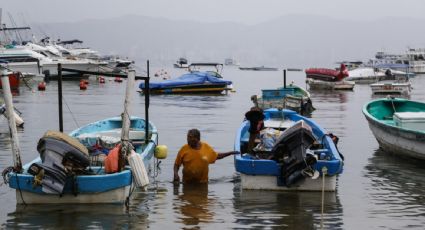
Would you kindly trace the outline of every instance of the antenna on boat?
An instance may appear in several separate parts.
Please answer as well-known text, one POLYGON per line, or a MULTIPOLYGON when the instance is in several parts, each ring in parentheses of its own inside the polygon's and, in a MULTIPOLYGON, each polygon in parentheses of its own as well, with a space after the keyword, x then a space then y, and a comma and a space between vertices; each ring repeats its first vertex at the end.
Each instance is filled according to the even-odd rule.
POLYGON ((12 95, 8 76, 7 71, 5 64, 0 64, 1 76, 1 80, 3 91, 4 101, 5 99, 6 110, 9 126, 10 133, 12 141, 12 149, 14 165, 14 169, 17 173, 22 171, 22 164, 20 156, 20 152, 19 141, 17 133, 16 123, 15 120, 13 103, 12 99, 12 95))
POLYGON ((286 87, 286 69, 283 69, 283 83, 285 89, 286 87))
POLYGON ((62 68, 61 63, 58 63, 58 93, 59 115, 59 128, 60 132, 63 132, 63 118, 62 101, 62 68))
POLYGON ((145 144, 148 144, 149 140, 149 113, 150 95, 150 85, 149 87, 150 81, 150 67, 149 60, 147 60, 147 76, 145 79, 145 144))

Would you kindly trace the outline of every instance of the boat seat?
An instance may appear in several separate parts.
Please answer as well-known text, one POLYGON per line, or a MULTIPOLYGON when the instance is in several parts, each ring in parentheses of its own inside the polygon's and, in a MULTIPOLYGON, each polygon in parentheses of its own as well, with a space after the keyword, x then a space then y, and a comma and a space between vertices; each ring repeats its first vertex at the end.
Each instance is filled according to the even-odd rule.
MULTIPOLYGON (((102 146, 109 148, 113 148, 116 144, 120 142, 121 138, 121 129, 115 129, 113 130, 102 131, 100 132, 94 133, 90 133, 82 134, 76 137, 83 145, 89 148, 96 145, 97 143, 101 143, 102 146)), ((145 138, 145 132, 141 130, 130 130, 129 133, 129 138, 130 142, 135 143, 137 143, 144 142, 145 138)))

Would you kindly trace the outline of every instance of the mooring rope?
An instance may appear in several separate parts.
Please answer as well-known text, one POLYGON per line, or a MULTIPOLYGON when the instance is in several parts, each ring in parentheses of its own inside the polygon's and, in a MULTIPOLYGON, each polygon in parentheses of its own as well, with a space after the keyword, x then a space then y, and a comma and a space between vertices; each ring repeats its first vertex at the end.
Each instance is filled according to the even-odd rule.
POLYGON ((324 197, 325 191, 325 177, 327 172, 327 168, 326 166, 322 168, 322 190, 321 207, 321 229, 323 229, 323 224, 324 208, 324 199, 325 195, 324 197))
POLYGON ((61 98, 63 99, 64 103, 66 106, 68 110, 71 115, 71 118, 72 116, 74 122, 78 129, 79 127, 80 129, 80 126, 77 121, 73 113, 65 99, 65 97, 61 98))

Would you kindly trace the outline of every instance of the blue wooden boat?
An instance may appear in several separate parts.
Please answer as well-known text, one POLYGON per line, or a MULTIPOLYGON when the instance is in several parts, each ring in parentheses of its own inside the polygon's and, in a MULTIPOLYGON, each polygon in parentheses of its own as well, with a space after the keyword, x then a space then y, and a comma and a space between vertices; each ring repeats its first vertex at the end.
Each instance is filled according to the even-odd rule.
MULTIPOLYGON (((55 157, 60 157, 65 158, 66 151, 58 153, 59 149, 70 149, 72 145, 65 143, 59 148, 55 146, 55 141, 47 141, 50 137, 45 135, 39 142, 38 149, 42 151, 47 149, 42 156, 23 166, 23 172, 19 174, 12 172, 8 173, 8 181, 11 188, 16 189, 17 201, 21 203, 31 204, 40 203, 123 203, 129 195, 131 185, 133 181, 130 167, 126 167, 123 171, 110 174, 106 174, 102 166, 86 167, 81 172, 87 175, 80 175, 72 176, 68 175, 59 169, 50 171, 49 175, 50 179, 45 177, 40 181, 40 174, 33 175, 34 171, 35 165, 42 165, 42 158, 47 156, 47 151, 52 152, 56 152, 55 157), (61 187, 59 181, 64 182, 63 187, 61 187)), ((74 155, 86 155, 90 160, 90 150, 97 155, 93 148, 105 139, 106 145, 114 146, 113 140, 120 141, 122 122, 120 116, 92 123, 71 132, 70 136, 75 138, 80 141, 74 148, 86 149, 79 152, 85 152, 88 154, 77 153, 74 155), (81 142, 84 146, 79 145, 81 142)), ((144 119, 136 117, 131 117, 130 134, 130 142, 132 142, 136 152, 141 155, 147 169, 153 157, 155 146, 157 145, 158 137, 157 130, 153 124, 149 122, 149 138, 147 143, 145 140, 145 123, 144 119)), ((47 175, 48 170, 47 166, 41 166, 44 170, 44 175, 47 175)), ((54 163, 55 168, 61 167, 54 163)))
POLYGON ((380 147, 386 152, 394 154, 399 156, 408 157, 425 160, 425 103, 399 98, 393 98, 389 97, 371 101, 365 104, 363 108, 363 113, 369 123, 369 127, 378 142, 380 147))
POLYGON ((336 177, 343 172, 343 160, 336 147, 331 135, 330 135, 315 122, 298 114, 291 110, 280 110, 271 108, 264 111, 264 128, 261 132, 261 140, 259 145, 252 151, 248 153, 248 146, 250 122, 246 120, 242 123, 236 134, 234 149, 241 152, 240 156, 235 154, 234 161, 236 171, 240 173, 241 179, 241 188, 246 189, 285 190, 316 191, 336 191, 336 177), (270 144, 270 138, 274 139, 270 144))
MULTIPOLYGON (((158 139, 157 131, 154 125, 148 121, 148 94, 145 99, 146 119, 126 116, 110 118, 87 125, 71 132, 70 136, 58 131, 47 131, 39 141, 37 147, 40 157, 21 167, 19 149, 15 126, 11 126, 14 121, 13 116, 9 116, 9 125, 13 139, 12 151, 14 158, 14 165, 3 172, 3 176, 10 187, 16 190, 17 203, 28 204, 44 204, 67 203, 77 204, 86 203, 124 203, 130 196, 131 187, 139 182, 140 174, 144 172, 142 176, 146 176, 146 167, 152 158, 158 139), (103 166, 92 166, 93 159, 92 154, 104 153, 109 152, 103 150, 113 148, 118 142, 121 146, 119 156, 126 157, 132 168, 123 165, 122 170, 119 165, 116 171, 107 172, 103 166), (132 152, 130 144, 134 146, 136 153, 132 152)), ((130 99, 130 93, 135 77, 135 71, 129 71, 124 106, 124 114, 129 114, 127 109, 130 99)), ((10 91, 6 91, 7 98, 6 104, 9 108, 13 108, 10 91)))

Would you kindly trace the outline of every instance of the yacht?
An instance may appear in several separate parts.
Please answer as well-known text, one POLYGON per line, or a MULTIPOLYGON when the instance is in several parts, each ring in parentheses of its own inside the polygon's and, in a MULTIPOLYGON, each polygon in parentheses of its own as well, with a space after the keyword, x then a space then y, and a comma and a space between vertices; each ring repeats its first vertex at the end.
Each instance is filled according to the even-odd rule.
POLYGON ((0 49, 0 59, 8 62, 9 67, 11 70, 18 71, 32 75, 39 75, 40 73, 47 74, 51 76, 57 76, 57 72, 58 64, 61 63, 63 68, 69 68, 90 71, 102 71, 102 66, 106 66, 107 62, 86 59, 74 58, 67 58, 59 56, 47 48, 33 43, 28 43, 24 45, 9 46, 9 47, 0 49))

